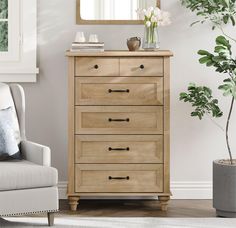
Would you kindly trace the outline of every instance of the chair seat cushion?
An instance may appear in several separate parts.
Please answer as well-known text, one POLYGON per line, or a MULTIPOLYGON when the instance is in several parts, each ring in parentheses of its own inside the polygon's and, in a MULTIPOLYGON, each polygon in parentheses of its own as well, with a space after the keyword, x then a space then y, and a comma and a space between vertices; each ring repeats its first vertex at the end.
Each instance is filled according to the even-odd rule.
POLYGON ((29 162, 25 160, 12 160, 10 161, 0 162, 0 191, 16 190, 23 189, 27 189, 47 187, 56 186, 58 181, 58 174, 56 169, 55 168, 37 165, 33 163, 29 162))

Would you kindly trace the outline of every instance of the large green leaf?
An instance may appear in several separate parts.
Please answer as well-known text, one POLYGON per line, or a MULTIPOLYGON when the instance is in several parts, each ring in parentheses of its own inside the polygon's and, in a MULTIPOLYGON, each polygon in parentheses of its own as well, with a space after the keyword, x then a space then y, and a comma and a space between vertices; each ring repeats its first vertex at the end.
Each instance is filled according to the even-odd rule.
POLYGON ((205 50, 199 50, 198 53, 200 55, 207 55, 207 56, 212 54, 205 50))
POLYGON ((218 36, 216 39, 216 44, 218 45, 222 45, 228 48, 229 50, 231 47, 231 46, 228 40, 223 36, 218 36))
POLYGON ((212 60, 208 57, 210 56, 206 56, 201 58, 200 57, 199 62, 202 64, 204 64, 212 60))

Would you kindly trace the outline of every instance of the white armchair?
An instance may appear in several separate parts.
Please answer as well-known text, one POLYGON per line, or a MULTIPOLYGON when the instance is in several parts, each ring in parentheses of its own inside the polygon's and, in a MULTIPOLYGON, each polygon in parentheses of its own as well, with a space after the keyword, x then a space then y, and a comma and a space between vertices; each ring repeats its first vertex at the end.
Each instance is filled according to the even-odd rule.
POLYGON ((0 110, 11 107, 15 108, 17 114, 20 130, 21 138, 21 142, 20 146, 23 157, 23 160, 18 161, 14 160, 0 162, 0 217, 15 215, 21 215, 35 213, 47 212, 48 216, 48 222, 49 226, 52 226, 54 222, 54 212, 58 211, 58 190, 57 186, 58 180, 58 174, 56 169, 51 167, 51 155, 50 148, 26 140, 25 131, 25 98, 23 88, 19 85, 14 84, 9 86, 0 82, 0 110))

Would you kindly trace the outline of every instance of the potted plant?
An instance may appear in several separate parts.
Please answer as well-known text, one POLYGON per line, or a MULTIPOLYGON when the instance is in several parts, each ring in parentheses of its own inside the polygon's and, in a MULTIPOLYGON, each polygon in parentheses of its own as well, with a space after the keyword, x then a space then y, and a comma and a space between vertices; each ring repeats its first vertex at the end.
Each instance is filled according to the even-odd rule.
MULTIPOLYGON (((205 50, 199 50, 198 53, 201 56, 199 62, 209 67, 215 68, 215 71, 221 73, 224 77, 222 84, 217 88, 222 90, 224 96, 229 96, 231 100, 225 130, 226 143, 229 156, 229 159, 218 160, 213 162, 213 205, 218 216, 229 217, 236 217, 236 160, 233 159, 229 139, 229 130, 232 113, 236 97, 236 59, 233 55, 231 43, 230 42, 236 43, 236 39, 225 33, 223 26, 226 24, 230 24, 235 27, 236 7, 236 0, 181 0, 182 4, 198 15, 201 19, 191 24, 202 23, 209 21, 213 24, 212 29, 219 29, 223 35, 217 37, 214 52, 210 52, 205 50)), ((215 118, 222 117, 223 113, 219 107, 217 99, 213 98, 211 89, 205 86, 198 86, 192 82, 188 87, 188 91, 180 94, 180 100, 191 104, 194 109, 190 116, 197 117, 201 120, 206 115, 210 115, 215 118)))

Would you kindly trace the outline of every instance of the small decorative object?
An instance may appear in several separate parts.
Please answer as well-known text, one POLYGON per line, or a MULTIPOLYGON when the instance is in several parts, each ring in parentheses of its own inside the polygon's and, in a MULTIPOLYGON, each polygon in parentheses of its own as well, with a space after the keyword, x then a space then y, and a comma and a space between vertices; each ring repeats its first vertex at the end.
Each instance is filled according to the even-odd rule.
POLYGON ((148 50, 154 50, 159 48, 159 44, 158 29, 159 26, 166 26, 170 24, 171 23, 170 19, 170 15, 169 12, 166 12, 161 10, 157 7, 150 7, 147 9, 141 9, 137 10, 137 12, 142 20, 144 20, 145 29, 144 30, 143 49, 148 50))
POLYGON ((129 51, 135 51, 139 50, 139 49, 141 45, 141 38, 137 37, 131 37, 131 38, 127 40, 127 44, 129 51))
POLYGON ((94 43, 98 43, 99 42, 98 35, 96 34, 91 34, 89 37, 89 42, 94 43))
POLYGON ((78 43, 85 42, 86 42, 86 38, 85 37, 84 32, 77 32, 76 35, 75 42, 80 42, 78 43))
POLYGON ((73 42, 71 46, 71 52, 103 52, 104 50, 104 42, 73 42))

